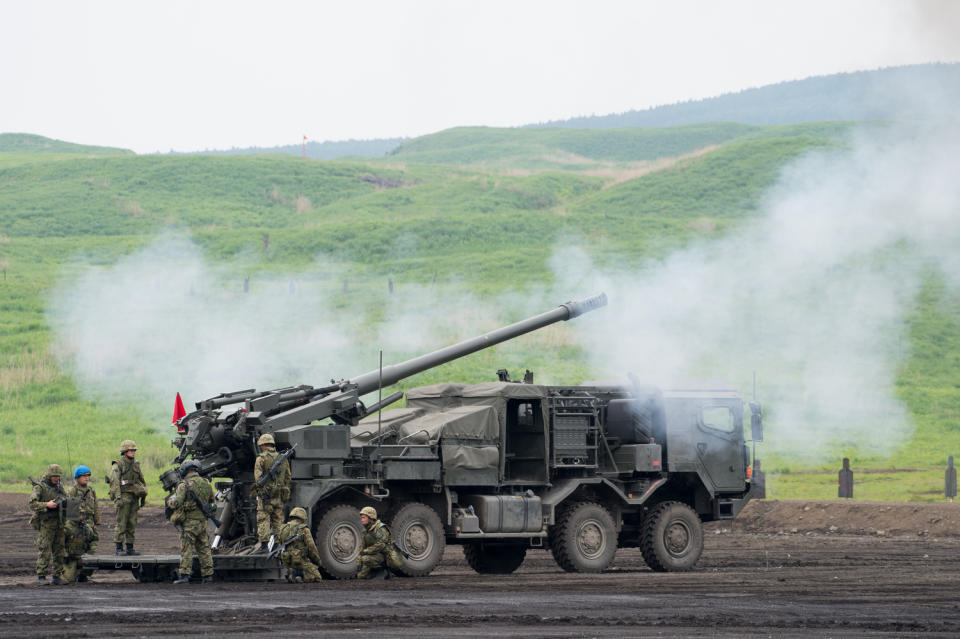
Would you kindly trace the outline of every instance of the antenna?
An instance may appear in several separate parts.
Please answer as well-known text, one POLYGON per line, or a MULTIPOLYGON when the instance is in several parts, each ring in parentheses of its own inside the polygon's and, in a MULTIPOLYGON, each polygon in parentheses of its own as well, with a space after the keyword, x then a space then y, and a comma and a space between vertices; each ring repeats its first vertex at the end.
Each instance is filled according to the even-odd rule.
POLYGON ((381 433, 382 427, 381 423, 382 419, 382 394, 383 372, 383 352, 381 348, 379 352, 378 387, 378 409, 377 413, 378 417, 378 451, 381 445, 382 439, 381 433))
POLYGON ((65 442, 67 450, 68 456, 68 462, 69 466, 68 473, 72 472, 73 466, 72 461, 72 457, 70 449, 69 438, 65 438, 65 442))

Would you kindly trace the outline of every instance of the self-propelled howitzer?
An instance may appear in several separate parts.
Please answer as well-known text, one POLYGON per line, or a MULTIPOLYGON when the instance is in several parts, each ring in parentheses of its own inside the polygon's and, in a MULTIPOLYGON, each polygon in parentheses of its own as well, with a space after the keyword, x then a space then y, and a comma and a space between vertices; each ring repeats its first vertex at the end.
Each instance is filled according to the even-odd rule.
MULTIPOLYGON (((304 507, 327 577, 350 578, 356 574, 361 537, 360 509, 371 505, 391 529, 404 558, 399 572, 409 576, 427 575, 439 564, 446 544, 461 545, 466 562, 480 573, 509 573, 519 568, 529 548, 549 549, 563 571, 600 572, 611 566, 618 548, 638 548, 649 567, 659 572, 693 569, 703 549, 702 521, 734 518, 761 487, 751 480, 751 455, 743 425, 750 423, 750 441, 762 441, 761 405, 745 402, 731 385, 711 381, 657 388, 643 385, 629 375, 621 381, 570 386, 536 385, 529 371, 522 382, 512 381, 506 370, 496 371, 500 381, 476 384, 444 383, 407 390, 405 407, 379 410, 404 396, 397 392, 368 407, 360 397, 430 368, 606 304, 604 295, 574 303, 420 357, 321 387, 299 386, 260 392, 251 389, 220 395, 198 403, 197 410, 177 421, 179 461, 191 457, 200 462, 202 475, 225 479, 217 482, 219 518, 214 559, 215 577, 227 579, 278 579, 281 566, 270 554, 250 552, 256 541, 256 506, 253 468, 258 436, 272 433, 279 452, 289 454, 292 485, 286 508, 304 507)), ((159 557, 129 564, 140 580, 165 580, 175 568, 175 560, 159 557)), ((91 568, 118 567, 112 555, 84 565, 91 568)), ((176 470, 160 477, 168 488, 175 486, 176 470)))

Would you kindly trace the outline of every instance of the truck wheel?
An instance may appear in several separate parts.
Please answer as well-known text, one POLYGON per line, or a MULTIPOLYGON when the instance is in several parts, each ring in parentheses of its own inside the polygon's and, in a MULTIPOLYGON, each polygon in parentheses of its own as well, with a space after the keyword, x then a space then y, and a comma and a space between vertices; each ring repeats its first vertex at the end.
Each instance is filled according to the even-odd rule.
POLYGON ((426 505, 416 502, 404 504, 392 519, 391 529, 395 543, 410 555, 405 557, 400 572, 407 576, 426 576, 441 562, 445 546, 444 530, 439 517, 433 509, 426 505))
POLYGON ((355 577, 357 570, 357 563, 363 532, 358 509, 349 505, 338 505, 327 510, 321 515, 315 528, 315 538, 322 565, 320 569, 324 576, 339 579, 349 579, 355 577))
POLYGON ((646 562, 651 569, 658 572, 676 572, 690 570, 695 565, 703 551, 703 533, 700 519, 694 510, 684 503, 675 501, 667 501, 658 505, 650 511, 644 521, 640 542, 641 552, 646 562))
POLYGON ((468 565, 478 573, 483 574, 509 574, 518 569, 524 560, 527 548, 518 544, 495 544, 480 542, 471 542, 463 544, 463 552, 468 565))
POLYGON ((603 506, 590 502, 577 502, 563 509, 558 516, 556 524, 551 529, 551 551, 558 565, 568 572, 601 572, 612 564, 617 548, 617 534, 613 518, 603 506))

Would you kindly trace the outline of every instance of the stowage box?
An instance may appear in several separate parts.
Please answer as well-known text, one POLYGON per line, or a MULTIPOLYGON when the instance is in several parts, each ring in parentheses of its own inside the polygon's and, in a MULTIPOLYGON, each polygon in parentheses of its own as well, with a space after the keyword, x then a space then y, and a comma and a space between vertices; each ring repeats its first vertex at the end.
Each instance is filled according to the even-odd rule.
POLYGON ((464 505, 472 506, 479 520, 481 530, 488 533, 499 532, 539 532, 542 528, 542 506, 540 497, 532 495, 467 495, 460 500, 464 505))

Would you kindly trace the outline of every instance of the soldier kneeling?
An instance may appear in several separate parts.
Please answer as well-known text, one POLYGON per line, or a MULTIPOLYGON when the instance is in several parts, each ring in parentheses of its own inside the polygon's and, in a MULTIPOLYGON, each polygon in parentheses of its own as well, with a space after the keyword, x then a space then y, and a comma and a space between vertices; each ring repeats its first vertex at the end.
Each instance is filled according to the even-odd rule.
POLYGON ((303 582, 316 582, 323 579, 319 571, 321 563, 319 553, 309 528, 306 524, 307 514, 304 508, 298 507, 292 510, 290 514, 290 520, 281 527, 279 534, 279 540, 283 548, 281 560, 288 570, 288 574, 292 576, 296 570, 303 571, 303 582))
POLYGON ((378 520, 378 515, 374 508, 367 506, 360 510, 360 516, 364 531, 360 553, 358 561, 360 568, 357 574, 357 579, 371 579, 376 577, 389 578, 390 574, 389 569, 398 570, 403 566, 403 560, 394 544, 389 528, 383 522, 378 520))

